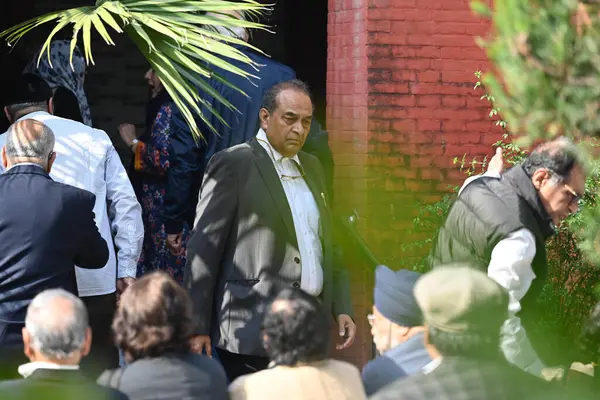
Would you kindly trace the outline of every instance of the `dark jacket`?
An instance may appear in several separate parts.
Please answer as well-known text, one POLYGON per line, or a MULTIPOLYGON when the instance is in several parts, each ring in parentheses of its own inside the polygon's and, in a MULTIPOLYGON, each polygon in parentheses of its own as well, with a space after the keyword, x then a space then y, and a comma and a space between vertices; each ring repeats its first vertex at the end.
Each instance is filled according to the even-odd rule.
POLYGON ((36 400, 127 400, 127 396, 117 390, 103 387, 87 380, 79 370, 62 370, 38 369, 32 375, 25 379, 0 382, 0 400, 11 399, 36 400))
POLYGON ((172 354, 154 358, 140 359, 120 369, 106 372, 99 377, 98 383, 118 390, 126 394, 130 400, 224 400, 228 399, 227 388, 227 380, 224 370, 218 362, 208 357, 195 354, 179 355, 172 354))
POLYGON ((441 364, 427 375, 423 373, 397 381, 387 386, 369 399, 378 400, 398 399, 415 400, 427 399, 446 400, 514 400, 518 399, 537 400, 551 400, 565 398, 558 384, 551 385, 543 380, 509 365, 506 361, 482 361, 459 357, 442 358, 441 364))
POLYGON ((454 203, 444 224, 440 230, 431 253, 431 267, 452 263, 467 262, 486 272, 490 261, 492 251, 497 244, 511 233, 524 228, 532 232, 536 240, 536 253, 532 266, 536 277, 524 301, 526 302, 536 298, 544 283, 547 276, 547 266, 545 242, 554 232, 554 226, 540 199, 531 179, 520 165, 512 168, 499 179, 490 177, 481 177, 468 184, 454 203))
MULTIPOLYGON (((292 214, 280 179, 269 155, 255 138, 249 142, 217 153, 208 165, 197 210, 195 230, 188 243, 188 259, 183 283, 191 293, 198 325, 196 334, 212 335, 212 341, 217 347, 239 354, 266 356, 260 336, 264 305, 283 288, 300 287, 301 277, 301 262, 292 214)), ((336 315, 353 313, 346 270, 335 261, 332 243, 332 223, 323 172, 319 162, 314 156, 301 152, 297 154, 305 173, 305 180, 315 199, 320 215, 323 256, 323 288, 321 296, 325 309, 336 315)))
POLYGON ((382 354, 365 365, 362 372, 362 378, 367 396, 372 395, 389 384, 407 376, 418 374, 431 360, 424 343, 424 333, 419 333, 408 340, 382 354))
POLYGON ((108 249, 95 224, 93 210, 95 196, 87 191, 53 181, 41 167, 33 165, 18 165, 0 176, 0 346, 22 346, 21 329, 23 325, 28 305, 35 296, 46 289, 62 288, 76 295, 75 264, 83 268, 102 268, 108 260, 108 249))
POLYGON ((196 121, 207 142, 195 143, 191 132, 179 110, 175 109, 172 118, 170 134, 170 158, 169 181, 165 203, 165 226, 168 233, 177 233, 182 231, 183 222, 187 222, 192 225, 200 187, 205 168, 212 155, 219 151, 245 142, 255 136, 259 127, 259 113, 264 93, 275 84, 295 78, 295 73, 291 68, 256 53, 243 46, 236 47, 259 66, 258 70, 238 60, 228 59, 231 64, 258 77, 249 79, 225 70, 215 69, 221 78, 207 80, 201 76, 197 78, 205 81, 207 85, 226 99, 238 110, 229 109, 213 96, 198 88, 207 103, 199 106, 204 116, 215 129, 219 136, 209 129, 207 124, 197 116, 196 121), (229 126, 225 124, 212 113, 210 108, 226 122, 229 126), (232 88, 231 85, 241 89, 245 95, 232 88))

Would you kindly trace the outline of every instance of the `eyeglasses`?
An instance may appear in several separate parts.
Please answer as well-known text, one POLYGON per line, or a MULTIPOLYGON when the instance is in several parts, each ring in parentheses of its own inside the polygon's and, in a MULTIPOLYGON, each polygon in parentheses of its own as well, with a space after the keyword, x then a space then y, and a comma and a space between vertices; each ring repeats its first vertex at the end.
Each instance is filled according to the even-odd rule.
POLYGON ((567 190, 570 194, 571 195, 571 199, 569 202, 569 206, 576 204, 578 204, 578 206, 581 206, 581 200, 584 194, 580 194, 575 191, 571 186, 565 183, 564 182, 564 178, 562 178, 559 174, 552 170, 548 169, 547 168, 548 173, 558 179, 558 180, 567 190))
POLYGON ((375 321, 375 316, 372 314, 368 314, 367 316, 367 320, 372 327, 375 321))
POLYGON ((566 184, 563 184, 564 186, 570 194, 572 198, 571 199, 569 203, 569 205, 571 205, 576 204, 581 205, 580 202, 582 198, 583 194, 578 194, 573 188, 566 184))

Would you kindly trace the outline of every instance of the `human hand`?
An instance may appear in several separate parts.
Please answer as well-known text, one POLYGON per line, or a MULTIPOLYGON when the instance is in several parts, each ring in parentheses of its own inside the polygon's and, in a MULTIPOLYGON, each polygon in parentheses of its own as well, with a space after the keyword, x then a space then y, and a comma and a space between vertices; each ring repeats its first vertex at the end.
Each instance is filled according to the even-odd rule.
POLYGON ((504 168, 503 151, 501 147, 497 147, 495 155, 493 156, 488 165, 488 172, 496 173, 500 175, 503 171, 504 168))
POLYGON ((137 138, 136 129, 134 125, 129 123, 125 124, 121 124, 118 128, 119 133, 122 139, 127 146, 131 146, 133 144, 133 140, 137 138))
POLYGON ((542 378, 547 381, 561 381, 563 378, 565 374, 565 369, 562 367, 549 367, 542 369, 541 374, 542 378))
POLYGON ((182 241, 183 232, 180 232, 176 234, 168 234, 167 237, 167 247, 170 249, 171 253, 175 256, 180 256, 184 254, 184 251, 182 241))
POLYGON ((349 348, 353 343, 355 339, 357 330, 356 326, 354 322, 351 317, 345 314, 340 314, 337 318, 338 325, 339 329, 339 336, 347 338, 343 344, 336 344, 336 350, 341 350, 349 348))
POLYGON ((210 336, 206 335, 196 335, 198 336, 193 336, 190 340, 191 351, 198 354, 202 354, 204 350, 208 356, 212 358, 212 352, 211 341, 210 336))
POLYGON ((136 279, 131 277, 125 277, 117 280, 117 302, 121 301, 120 300, 120 297, 125 291, 128 287, 134 283, 136 279))

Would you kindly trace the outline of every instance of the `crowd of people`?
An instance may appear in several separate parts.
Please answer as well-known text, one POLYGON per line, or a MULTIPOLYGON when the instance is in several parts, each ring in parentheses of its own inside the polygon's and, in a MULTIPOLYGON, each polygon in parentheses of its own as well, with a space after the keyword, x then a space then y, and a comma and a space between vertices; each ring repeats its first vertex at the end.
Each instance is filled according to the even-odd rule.
MULTIPOLYGON (((348 278, 333 237, 331 152, 319 144, 325 133, 314 118, 310 90, 288 67, 239 47, 262 67, 257 82, 245 80, 225 70, 220 76, 244 90, 246 97, 215 78, 206 82, 239 110, 235 114, 210 95, 204 95, 205 114, 219 133, 198 144, 154 71, 149 70, 145 77, 151 89, 144 132, 127 122, 119 126, 119 135, 133 154, 131 166, 126 170, 107 133, 94 127, 83 87, 86 65, 77 49, 70 65, 70 41, 54 41, 50 49, 51 64, 31 65, 6 88, 5 114, 12 126, 1 136, 0 219, 0 398, 29 399, 366 399, 443 399, 584 398, 597 389, 578 384, 574 389, 549 380, 557 375, 538 358, 521 322, 547 276, 545 243, 563 219, 576 212, 585 188, 586 169, 564 137, 536 147, 522 163, 504 171, 501 151, 496 154, 487 173, 467 179, 434 242, 427 274, 381 266, 376 269, 373 313, 368 318, 378 356, 361 369, 331 355, 353 345, 357 331, 348 278), (228 124, 211 115, 210 108, 216 109, 228 124), (332 344, 331 323, 340 337, 332 344)), ((600 304, 583 330, 590 357, 600 359, 600 304)), ((224 34, 247 40, 246 30, 223 30, 224 34)), ((197 118, 203 132, 207 122, 197 118)))

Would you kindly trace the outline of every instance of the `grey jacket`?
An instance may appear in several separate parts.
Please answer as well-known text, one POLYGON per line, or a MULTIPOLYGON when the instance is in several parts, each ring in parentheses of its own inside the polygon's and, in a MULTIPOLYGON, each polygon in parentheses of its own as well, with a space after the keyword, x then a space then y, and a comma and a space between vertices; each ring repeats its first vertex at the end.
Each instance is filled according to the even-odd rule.
POLYGON ((218 362, 208 357, 195 354, 167 354, 160 357, 140 359, 122 368, 110 371, 105 371, 98 379, 98 384, 115 389, 125 394, 129 400, 228 400, 227 387, 227 380, 224 370, 218 362))
MULTIPOLYGON (((212 343, 218 347, 237 354, 266 356, 260 338, 261 325, 264 306, 285 287, 300 287, 301 275, 300 256, 291 211, 281 182, 269 156, 255 138, 248 142, 217 153, 208 164, 196 212, 195 227, 187 246, 188 260, 185 271, 184 284, 191 294, 197 325, 196 334, 211 335, 212 343)), ((333 255, 331 214, 328 203, 322 167, 314 156, 300 151, 298 155, 305 172, 305 181, 313 194, 320 212, 323 252, 323 290, 320 297, 326 308, 335 316, 342 314, 353 315, 348 280, 345 269, 339 269, 333 255)))

